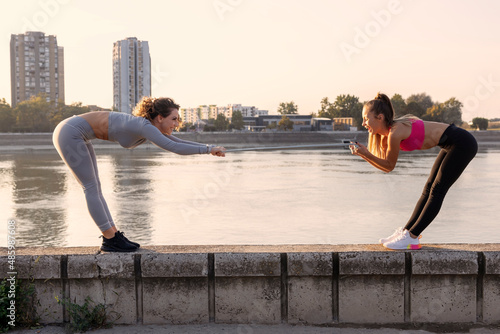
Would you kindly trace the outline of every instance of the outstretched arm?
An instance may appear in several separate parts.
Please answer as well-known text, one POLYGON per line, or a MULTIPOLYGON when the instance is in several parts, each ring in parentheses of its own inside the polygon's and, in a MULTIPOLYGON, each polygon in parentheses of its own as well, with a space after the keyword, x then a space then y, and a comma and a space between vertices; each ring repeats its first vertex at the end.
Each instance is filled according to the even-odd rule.
POLYGON ((179 138, 172 135, 169 135, 165 134, 163 135, 173 141, 180 143, 188 144, 197 146, 201 144, 200 143, 184 140, 179 138))
MULTIPOLYGON (((212 155, 224 157, 226 149, 224 147, 211 145, 210 148, 210 152, 212 155)), ((171 135, 165 135, 165 136, 173 141, 184 144, 196 146, 202 145, 204 145, 199 143, 180 139, 171 135)))
POLYGON ((157 146, 165 150, 178 154, 182 155, 199 154, 207 154, 212 153, 214 146, 198 143, 191 142, 187 143, 179 140, 173 140, 172 138, 178 139, 171 136, 166 136, 161 133, 156 127, 152 125, 148 122, 142 129, 141 135, 157 146))
POLYGON ((387 173, 391 171, 395 168, 397 161, 399 153, 399 147, 400 141, 390 135, 389 134, 388 142, 388 146, 386 152, 386 158, 380 158, 376 156, 369 151, 366 146, 356 143, 358 147, 356 147, 353 145, 350 146, 352 154, 359 156, 368 162, 375 167, 387 173))

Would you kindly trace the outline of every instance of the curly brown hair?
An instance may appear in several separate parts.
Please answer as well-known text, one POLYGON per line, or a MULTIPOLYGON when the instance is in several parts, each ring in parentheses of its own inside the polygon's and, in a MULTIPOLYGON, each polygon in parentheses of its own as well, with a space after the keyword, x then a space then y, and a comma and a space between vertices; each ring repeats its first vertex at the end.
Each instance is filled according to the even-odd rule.
POLYGON ((132 112, 134 116, 142 117, 148 119, 151 123, 159 114, 163 117, 168 117, 174 109, 180 110, 180 106, 174 102, 174 100, 170 98, 163 98, 143 97, 136 106, 132 112))

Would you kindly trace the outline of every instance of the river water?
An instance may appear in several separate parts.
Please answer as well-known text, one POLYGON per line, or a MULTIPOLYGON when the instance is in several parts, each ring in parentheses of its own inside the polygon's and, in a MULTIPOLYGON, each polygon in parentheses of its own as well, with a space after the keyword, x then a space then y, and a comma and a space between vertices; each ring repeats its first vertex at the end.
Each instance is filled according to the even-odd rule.
MULTIPOLYGON (((438 151, 434 149, 423 152, 401 154, 395 171, 385 174, 344 149, 331 149, 228 153, 226 159, 207 156, 181 156, 153 149, 117 150, 96 150, 103 192, 116 224, 130 239, 145 245, 258 244, 372 244, 406 223, 419 196, 438 151)), ((8 153, 0 154, 0 237, 6 246, 8 220, 15 220, 16 246, 97 246, 101 244, 100 233, 88 214, 82 189, 54 150, 40 152, 8 153)), ((498 214, 500 199, 500 149, 482 149, 449 192, 439 215, 423 234, 422 243, 486 243, 499 241, 500 229, 498 214)))

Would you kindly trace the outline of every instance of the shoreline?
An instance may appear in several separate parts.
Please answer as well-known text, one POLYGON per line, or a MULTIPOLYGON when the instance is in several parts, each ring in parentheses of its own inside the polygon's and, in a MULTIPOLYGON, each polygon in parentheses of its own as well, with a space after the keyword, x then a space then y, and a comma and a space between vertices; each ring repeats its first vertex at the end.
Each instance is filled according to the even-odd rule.
MULTIPOLYGON (((336 143, 342 143, 343 140, 355 140, 366 143, 369 134, 365 131, 329 131, 327 132, 210 132, 190 133, 181 132, 175 133, 174 136, 184 140, 192 141, 207 144, 223 145, 227 148, 256 147, 283 145, 317 144, 336 143)), ((50 151, 55 149, 52 143, 52 133, 0 133, 0 152, 11 153, 42 151, 50 151)), ((500 131, 471 131, 471 133, 477 140, 481 148, 500 148, 500 131)), ((92 142, 96 150, 107 150, 124 149, 117 143, 95 139, 92 142)), ((153 144, 148 142, 134 149, 140 149, 161 150, 153 144)))

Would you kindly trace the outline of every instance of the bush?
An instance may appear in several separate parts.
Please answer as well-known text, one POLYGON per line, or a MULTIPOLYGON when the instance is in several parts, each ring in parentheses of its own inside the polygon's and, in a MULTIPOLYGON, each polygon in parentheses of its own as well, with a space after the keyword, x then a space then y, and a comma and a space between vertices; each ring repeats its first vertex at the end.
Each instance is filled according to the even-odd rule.
POLYGON ((61 300, 56 297, 57 302, 66 306, 69 312, 71 319, 70 329, 75 332, 84 332, 93 329, 108 328, 112 325, 107 323, 107 319, 106 306, 102 303, 95 305, 91 298, 87 297, 83 305, 79 305, 66 300, 61 300))
POLYGON ((8 316, 11 312, 7 309, 11 304, 11 300, 15 301, 15 318, 14 322, 17 327, 34 327, 39 326, 39 319, 34 309, 33 300, 35 292, 34 284, 29 281, 19 282, 16 277, 14 293, 16 294, 13 300, 9 295, 14 291, 10 291, 11 284, 5 279, 1 280, 0 287, 0 334, 12 329, 8 322, 12 320, 8 316))

